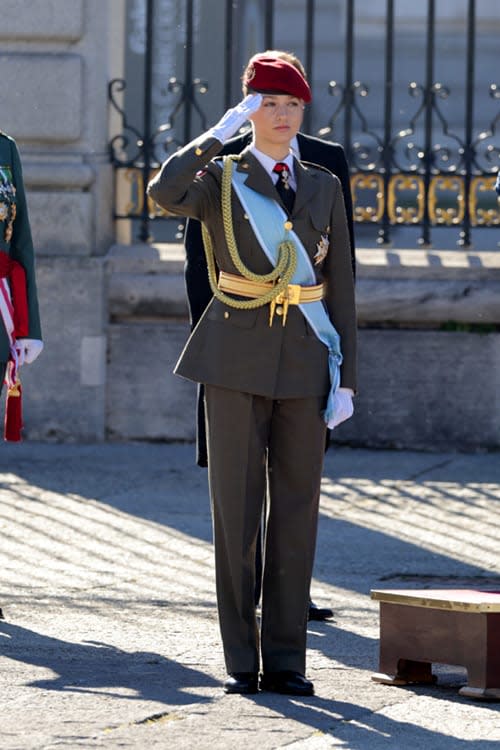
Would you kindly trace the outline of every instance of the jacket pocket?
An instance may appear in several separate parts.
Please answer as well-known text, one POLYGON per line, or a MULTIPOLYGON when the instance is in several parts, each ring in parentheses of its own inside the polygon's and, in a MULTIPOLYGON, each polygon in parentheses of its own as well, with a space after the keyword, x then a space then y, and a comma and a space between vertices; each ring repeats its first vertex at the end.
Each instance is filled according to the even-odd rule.
POLYGON ((312 225, 314 229, 322 234, 329 234, 331 230, 330 225, 330 219, 331 217, 329 211, 325 209, 325 207, 320 205, 316 207, 311 207, 310 216, 310 220, 312 225))

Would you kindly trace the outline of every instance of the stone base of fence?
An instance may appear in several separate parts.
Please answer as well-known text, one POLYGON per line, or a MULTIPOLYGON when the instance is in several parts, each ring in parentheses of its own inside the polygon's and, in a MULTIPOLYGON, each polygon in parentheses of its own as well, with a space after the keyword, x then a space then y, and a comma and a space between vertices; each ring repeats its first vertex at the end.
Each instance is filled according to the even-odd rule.
MULTIPOLYGON (((500 444, 500 254, 441 251, 358 250, 357 294, 359 318, 359 391, 354 418, 338 428, 332 436, 336 442, 358 446, 428 450, 499 450, 500 444)), ((26 437, 43 440, 127 440, 194 441, 196 386, 171 374, 189 332, 183 273, 184 253, 180 244, 115 246, 104 259, 74 259, 62 269, 46 258, 39 267, 40 299, 67 298, 67 310, 61 321, 61 339, 47 344, 44 354, 31 372, 27 367, 26 408, 26 437)))
MULTIPOLYGON (((500 448, 500 253, 471 253, 446 251, 388 250, 359 250, 357 289, 359 320, 359 388, 355 418, 338 428, 333 438, 339 442, 376 447, 470 450, 500 448)), ((184 255, 181 245, 152 246, 113 247, 106 261, 109 313, 107 400, 107 434, 109 439, 194 440, 195 385, 173 376, 171 371, 189 333, 183 276, 184 255)))

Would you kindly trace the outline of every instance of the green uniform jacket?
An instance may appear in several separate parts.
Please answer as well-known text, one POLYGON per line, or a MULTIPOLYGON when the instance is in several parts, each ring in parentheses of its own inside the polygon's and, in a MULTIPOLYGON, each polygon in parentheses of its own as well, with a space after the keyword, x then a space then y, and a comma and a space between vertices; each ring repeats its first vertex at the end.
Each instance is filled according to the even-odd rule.
MULTIPOLYGON (((8 253, 13 260, 17 260, 23 267, 26 272, 26 282, 28 302, 29 330, 27 338, 36 339, 42 339, 35 276, 35 257, 27 206, 20 157, 14 140, 0 130, 0 168, 2 172, 2 177, 15 188, 15 197, 16 213, 12 229, 12 236, 8 242, 8 206, 0 191, 0 249, 8 253)), ((0 320, 0 362, 6 362, 9 358, 9 344, 3 323, 0 320)))
MULTIPOLYGON (((253 310, 236 310, 213 298, 192 334, 175 368, 175 373, 192 380, 272 398, 298 398, 327 394, 329 387, 327 349, 317 338, 297 306, 290 306, 285 327, 280 317, 275 316, 273 326, 269 327, 269 305, 253 310)), ((344 360, 341 370, 341 384, 356 391, 356 328, 353 279, 348 229, 340 180, 327 171, 315 165, 295 161, 297 188, 294 208, 291 217, 293 226, 312 260, 322 236, 327 234, 331 243, 324 262, 314 266, 318 283, 326 282, 325 302, 331 320, 340 336, 344 360)), ((211 233, 218 269, 238 274, 229 255, 222 223, 220 192, 222 169, 212 160, 223 146, 214 138, 202 136, 170 157, 148 187, 149 195, 172 214, 189 216, 203 221, 211 233)), ((232 209, 235 238, 242 261, 254 272, 261 274, 271 271, 270 263, 253 232, 250 223, 233 191, 232 209)), ((236 168, 247 175, 246 185, 276 200, 278 195, 270 176, 248 149, 243 151, 236 168)))
MULTIPOLYGON (((29 338, 42 340, 35 275, 35 264, 34 253, 22 174, 21 162, 15 141, 0 130, 0 168, 3 178, 15 188, 15 197, 16 213, 12 228, 12 236, 8 242, 8 206, 0 190, 0 250, 7 252, 13 260, 17 261, 25 268, 27 283, 27 294, 29 314, 29 338)), ((7 335, 2 321, 0 319, 0 362, 6 362, 9 358, 9 348, 7 335)))

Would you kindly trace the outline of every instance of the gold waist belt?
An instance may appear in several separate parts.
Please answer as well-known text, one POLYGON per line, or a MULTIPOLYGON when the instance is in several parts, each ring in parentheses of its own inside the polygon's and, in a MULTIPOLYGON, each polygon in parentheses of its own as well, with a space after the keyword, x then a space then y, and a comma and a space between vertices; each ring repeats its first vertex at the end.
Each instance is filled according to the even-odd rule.
MULTIPOLYGON (((280 292, 270 303, 270 316, 269 325, 272 325, 273 318, 275 313, 283 316, 283 326, 285 325, 289 304, 296 305, 322 300, 324 296, 324 285, 304 286, 296 284, 289 284, 284 291, 280 292)), ((218 280, 218 287, 221 291, 238 295, 243 297, 256 298, 267 292, 274 287, 274 282, 260 282, 252 281, 241 276, 221 271, 218 280)))

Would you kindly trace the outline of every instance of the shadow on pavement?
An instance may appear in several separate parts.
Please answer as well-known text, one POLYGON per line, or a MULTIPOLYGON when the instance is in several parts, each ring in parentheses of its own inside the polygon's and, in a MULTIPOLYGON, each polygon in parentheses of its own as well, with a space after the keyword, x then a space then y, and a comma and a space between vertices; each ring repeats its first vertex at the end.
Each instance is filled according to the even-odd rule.
POLYGON ((196 688, 210 688, 220 683, 202 671, 186 667, 157 653, 144 651, 127 652, 105 643, 91 641, 75 643, 43 635, 35 631, 2 621, 0 625, 0 644, 4 641, 1 651, 10 659, 50 670, 55 674, 45 679, 33 680, 28 686, 49 690, 79 693, 96 693, 126 700, 142 700, 177 705, 184 705, 212 700, 205 695, 196 693, 196 688))
MULTIPOLYGON (((348 585, 351 590, 367 595, 373 587, 388 588, 407 585, 408 581, 424 581, 427 587, 444 578, 452 585, 487 585, 492 580, 499 582, 494 556, 483 566, 485 548, 491 547, 493 554, 500 529, 500 515, 491 514, 491 504, 500 494, 499 485, 487 484, 500 480, 500 462, 487 455, 429 454, 399 452, 330 449, 326 456, 315 579, 330 585, 348 585), (443 524, 431 550, 426 544, 429 529, 443 506, 443 524), (468 558, 455 553, 469 525, 472 529, 466 542, 470 553, 468 558), (474 489, 474 501, 460 496, 461 489, 468 484, 474 489), (405 506, 411 507, 411 513, 401 521, 405 506), (482 517, 488 522, 473 530, 482 517)), ((194 546, 199 542, 211 544, 212 537, 206 471, 194 466, 194 447, 190 445, 133 444, 73 445, 23 444, 19 446, 7 445, 6 474, 0 463, 0 484, 28 510, 36 527, 39 501, 28 504, 33 487, 60 494, 74 501, 71 507, 72 516, 53 509, 53 523, 60 525, 59 537, 63 538, 72 531, 71 523, 96 522, 95 504, 104 510, 99 516, 100 533, 104 534, 117 523, 113 511, 169 529, 191 538, 194 546)), ((135 541, 128 532, 117 537, 118 550, 125 552, 135 541)), ((142 534, 137 524, 131 528, 136 535, 142 534)))
MULTIPOLYGON (((318 696, 305 702, 297 699, 288 699, 284 696, 261 695, 254 699, 256 703, 262 703, 284 717, 289 718, 315 729, 319 732, 332 735, 337 741, 345 744, 336 744, 335 747, 345 747, 351 750, 381 750, 387 748, 397 748, 401 750, 408 748, 431 749, 437 747, 441 750, 492 750, 498 748, 498 741, 476 740, 464 740, 452 735, 453 726, 444 727, 450 734, 427 729, 409 722, 399 721, 360 705, 339 701, 322 699, 318 696)), ((483 708, 495 710, 493 705, 481 704, 483 708)), ((328 747, 324 742, 317 747, 328 747)), ((431 695, 430 690, 420 694, 431 695)))
MULTIPOLYGON (((328 456, 325 474, 325 497, 320 524, 316 580, 367 596, 371 588, 389 588, 412 581, 429 586, 438 578, 459 587, 466 581, 473 586, 498 578, 497 565, 483 565, 484 553, 495 541, 500 522, 491 515, 486 526, 479 517, 481 532, 476 531, 477 513, 489 513, 498 489, 498 464, 483 456, 437 456, 348 451, 332 462, 328 456), (428 530, 440 506, 453 503, 445 513, 446 521, 432 549, 425 546, 428 530), (413 503, 415 513, 407 519, 408 537, 402 539, 397 527, 406 503, 413 503), (469 524, 472 530, 465 543, 469 553, 469 563, 454 551, 455 536, 459 545, 469 524), (456 489, 468 484, 476 493, 474 502, 461 498, 456 489), (391 487, 393 481, 407 482, 406 486, 391 487), (352 508, 352 494, 360 507, 352 508)), ((184 553, 169 557, 170 575, 196 574, 191 590, 192 599, 207 602, 207 582, 213 576, 206 545, 211 543, 211 525, 205 473, 193 466, 192 446, 132 445, 108 445, 100 446, 23 446, 19 452, 9 451, 12 457, 0 482, 35 522, 41 500, 28 494, 31 486, 65 496, 65 518, 54 500, 50 530, 60 539, 81 525, 104 539, 115 538, 113 550, 103 544, 91 552, 104 568, 114 565, 116 553, 130 554, 133 565, 147 579, 150 570, 157 570, 158 542, 173 550, 177 541, 184 553), (146 526, 152 541, 143 539, 146 526), (121 515, 127 516, 125 528, 121 527, 121 515)), ((12 657, 54 670, 58 677, 35 684, 57 690, 100 691, 114 688, 141 692, 132 696, 169 703, 193 703, 193 696, 181 693, 181 687, 209 687, 217 683, 206 675, 149 652, 127 653, 103 644, 70 644, 0 622, 0 633, 21 642, 9 644, 12 657), (30 652, 23 655, 23 639, 29 632, 30 652), (60 655, 66 648, 73 654, 70 666, 60 655), (90 670, 99 660, 100 668, 95 674, 90 670), (102 659, 111 666, 102 670, 102 659)), ((345 666, 374 670, 377 640, 342 628, 341 616, 335 623, 310 625, 309 644, 345 666)), ((313 726, 322 712, 321 728, 335 712, 331 703, 317 699, 313 708, 304 707, 305 720, 313 726)), ((392 734, 403 725, 379 715, 376 728, 359 728, 361 749, 370 733, 392 734)), ((432 734, 415 727, 421 747, 432 746, 432 734)), ((16 548, 21 555, 26 529, 20 528, 16 548)), ((471 745, 450 737, 450 750, 471 745)), ((41 549, 50 548, 51 538, 40 540, 41 549)), ((68 559, 75 558, 75 548, 68 547, 68 559)), ((85 552, 86 537, 77 537, 85 552)), ((474 748, 488 747, 494 743, 474 744, 474 748)), ((459 700, 454 689, 448 697, 459 700)))

